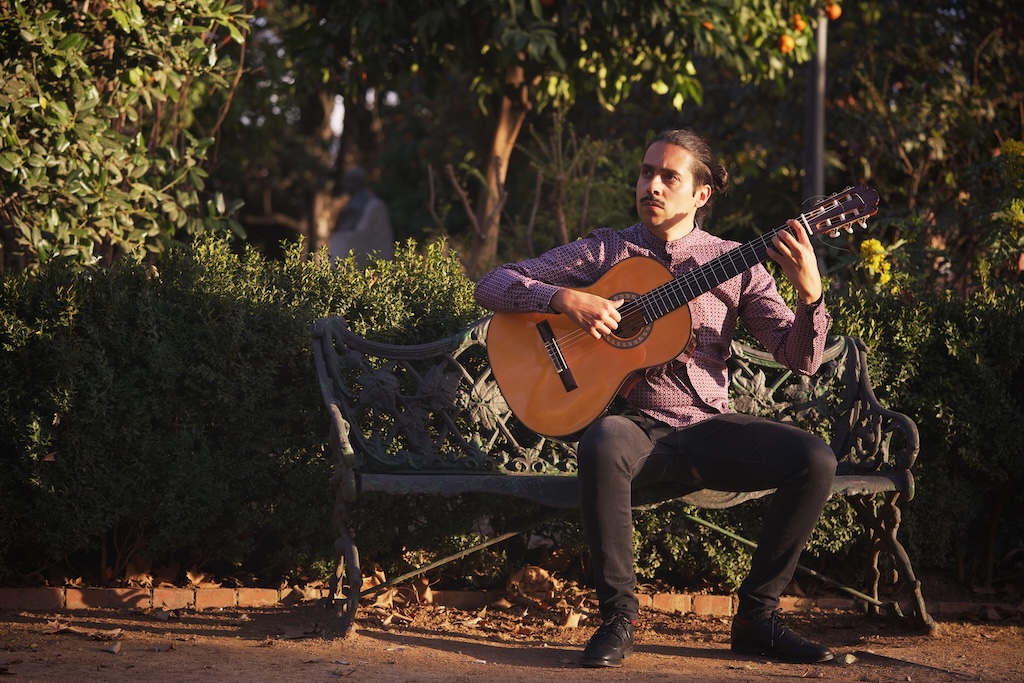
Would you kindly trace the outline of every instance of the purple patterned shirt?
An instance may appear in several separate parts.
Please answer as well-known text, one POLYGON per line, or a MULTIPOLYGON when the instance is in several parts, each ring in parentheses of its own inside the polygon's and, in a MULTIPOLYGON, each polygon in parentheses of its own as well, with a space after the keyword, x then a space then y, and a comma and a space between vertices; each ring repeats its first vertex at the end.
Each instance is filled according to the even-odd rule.
MULTIPOLYGON (((774 278, 760 263, 688 302, 697 344, 693 355, 685 364, 671 363, 640 371, 638 380, 630 389, 626 400, 640 411, 671 426, 682 427, 730 410, 728 403, 728 376, 726 362, 731 354, 730 346, 739 318, 777 360, 795 372, 810 375, 818 369, 831 319, 822 303, 809 305, 799 301, 795 313, 779 295, 774 278)), ((646 256, 664 264, 675 278, 740 245, 697 229, 672 243, 659 239, 639 223, 622 230, 600 228, 581 239, 520 263, 503 265, 481 278, 475 287, 476 302, 490 310, 508 312, 548 312, 551 298, 560 287, 589 287, 618 262, 633 256, 646 256)))

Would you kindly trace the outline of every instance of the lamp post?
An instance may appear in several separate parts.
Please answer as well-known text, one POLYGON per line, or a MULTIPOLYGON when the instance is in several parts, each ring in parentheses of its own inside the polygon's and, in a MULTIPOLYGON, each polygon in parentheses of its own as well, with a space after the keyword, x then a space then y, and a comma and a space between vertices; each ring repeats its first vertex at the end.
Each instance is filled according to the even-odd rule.
MULTIPOLYGON (((815 32, 817 46, 813 58, 808 64, 808 87, 805 118, 803 199, 805 203, 825 196, 825 168, 824 155, 825 133, 825 109, 824 104, 826 81, 827 35, 828 19, 823 11, 819 11, 815 32)), ((817 243, 815 249, 821 272, 825 273, 823 246, 817 243)))

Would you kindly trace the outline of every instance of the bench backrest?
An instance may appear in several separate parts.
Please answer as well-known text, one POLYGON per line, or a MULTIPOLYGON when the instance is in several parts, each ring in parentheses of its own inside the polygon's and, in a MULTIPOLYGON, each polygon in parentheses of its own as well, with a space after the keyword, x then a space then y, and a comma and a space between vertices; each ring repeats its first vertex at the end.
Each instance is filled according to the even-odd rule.
MULTIPOLYGON (((542 437, 524 427, 509 410, 490 372, 485 343, 489 317, 481 319, 458 334, 427 344, 399 345, 374 342, 352 332, 340 316, 318 320, 312 327, 314 354, 322 395, 331 415, 333 448, 357 469, 370 472, 435 472, 531 474, 573 474, 576 469, 576 443, 542 437)), ((795 375, 774 361, 770 355, 736 342, 729 365, 733 409, 791 423, 817 433, 830 443, 840 461, 839 473, 852 473, 910 469, 919 447, 916 426, 908 417, 879 405, 868 378, 865 344, 855 337, 830 337, 821 368, 811 377, 795 375)))

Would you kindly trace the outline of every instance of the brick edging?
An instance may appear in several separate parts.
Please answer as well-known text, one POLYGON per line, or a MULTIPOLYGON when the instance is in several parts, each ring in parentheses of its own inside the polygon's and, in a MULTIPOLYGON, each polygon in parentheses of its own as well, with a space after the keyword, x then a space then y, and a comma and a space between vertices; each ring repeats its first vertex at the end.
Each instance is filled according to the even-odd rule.
MULTIPOLYGON (((29 612, 94 609, 193 609, 199 611, 211 609, 285 606, 328 596, 328 589, 206 588, 112 588, 29 587, 25 588, 0 588, 0 610, 17 610, 29 612)), ((734 614, 737 596, 687 593, 638 594, 641 607, 668 612, 730 617, 734 614)), ((1000 616, 1012 616, 1024 612, 1020 606, 996 603, 952 602, 934 602, 927 605, 932 616, 956 617, 974 615, 990 618, 993 610, 1000 616)), ((433 603, 459 609, 478 609, 492 603, 502 596, 498 591, 433 591, 433 603)), ((851 598, 801 598, 781 597, 782 611, 797 612, 818 609, 857 609, 857 601, 851 598)))
POLYGON ((189 609, 202 610, 219 608, 262 607, 291 604, 307 599, 317 599, 327 594, 327 590, 305 591, 290 588, 281 590, 261 588, 178 588, 174 587, 146 588, 29 587, 25 588, 0 588, 0 609, 14 609, 26 611, 41 611, 109 608, 134 609, 189 609))

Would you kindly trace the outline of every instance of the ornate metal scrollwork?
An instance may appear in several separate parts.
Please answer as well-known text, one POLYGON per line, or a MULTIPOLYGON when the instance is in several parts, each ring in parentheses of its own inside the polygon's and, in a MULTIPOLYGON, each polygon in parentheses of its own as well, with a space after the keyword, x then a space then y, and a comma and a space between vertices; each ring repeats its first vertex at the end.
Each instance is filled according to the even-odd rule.
POLYGON ((358 457, 383 471, 402 469, 477 472, 504 471, 510 474, 555 474, 575 472, 575 445, 546 439, 523 428, 510 410, 490 372, 484 344, 489 318, 483 319, 458 334, 437 342, 419 345, 394 345, 369 341, 350 331, 341 318, 330 319, 327 333, 338 363, 327 369, 336 387, 340 412, 349 425, 361 425, 348 435, 358 457))

